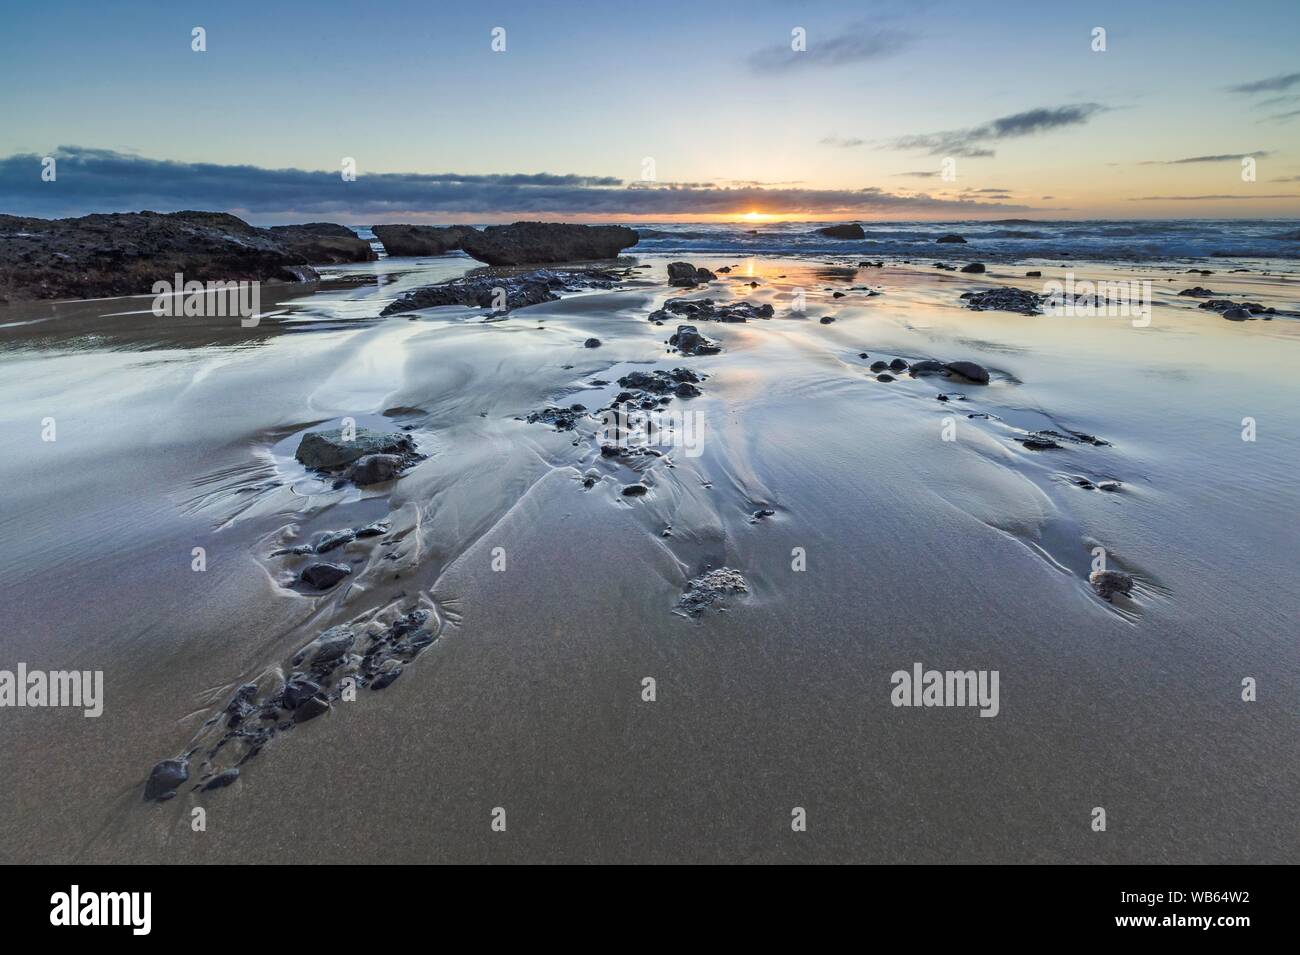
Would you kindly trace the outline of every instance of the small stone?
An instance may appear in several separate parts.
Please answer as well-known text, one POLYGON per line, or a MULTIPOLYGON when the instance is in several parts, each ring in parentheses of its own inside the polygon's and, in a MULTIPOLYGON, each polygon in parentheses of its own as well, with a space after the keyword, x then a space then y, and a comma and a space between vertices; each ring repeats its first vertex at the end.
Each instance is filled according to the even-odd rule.
POLYGON ((315 546, 315 553, 324 553, 350 542, 356 538, 357 533, 350 529, 328 532, 315 546))
POLYGON ((647 486, 640 483, 624 486, 621 492, 623 496, 632 497, 645 495, 648 490, 647 486))
POLYGON ((294 711, 294 723, 300 723, 316 718, 330 709, 330 703, 320 695, 315 695, 302 702, 294 711))
POLYGON ((310 565, 301 572, 300 579, 303 584, 313 589, 320 590, 329 590, 352 572, 349 566, 335 563, 323 562, 310 565))
POLYGON ((202 791, 208 791, 223 788, 231 784, 237 780, 241 771, 237 768, 230 768, 218 774, 211 779, 202 787, 202 791))
POLYGON ((188 779, 188 758, 181 758, 161 760, 153 768, 145 788, 144 801, 163 801, 174 796, 176 788, 188 779))
POLYGON ((1115 594, 1130 595, 1133 585, 1133 579, 1130 575, 1120 571, 1112 570, 1100 570, 1091 572, 1089 579, 1089 583, 1097 594, 1107 601, 1112 600, 1115 594))
POLYGON ((601 340, 597 338, 593 337, 587 339, 584 343, 584 347, 589 348, 596 348, 601 346, 601 340))

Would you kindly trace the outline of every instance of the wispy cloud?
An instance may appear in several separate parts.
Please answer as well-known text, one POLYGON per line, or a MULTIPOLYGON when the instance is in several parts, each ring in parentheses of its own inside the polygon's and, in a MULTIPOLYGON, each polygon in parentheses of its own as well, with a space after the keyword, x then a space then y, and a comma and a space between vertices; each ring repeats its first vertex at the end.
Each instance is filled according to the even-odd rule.
POLYGON ((842 28, 839 34, 823 37, 814 30, 806 36, 806 49, 799 51, 794 50, 789 40, 757 50, 748 57, 748 64, 753 71, 761 73, 830 68, 882 59, 893 56, 915 43, 915 35, 905 30, 889 27, 878 27, 865 22, 855 22, 842 28))
POLYGON ((1278 92, 1286 90, 1300 84, 1300 72, 1294 72, 1227 87, 1228 90, 1235 93, 1251 95, 1262 92, 1278 92))
POLYGON ((1258 150, 1252 152, 1206 155, 1190 157, 1172 160, 1152 160, 1139 163, 1141 165, 1175 165, 1226 162, 1230 161, 1238 162, 1243 158, 1251 157, 1256 158, 1262 158, 1270 155, 1270 151, 1258 150))
POLYGON ((900 137, 886 143, 883 147, 896 150, 926 150, 930 155, 975 158, 994 156, 995 152, 989 145, 1002 140, 1023 137, 1066 127, 1084 125, 1095 115, 1108 110, 1106 106, 1096 103, 1081 103, 1052 107, 1038 108, 998 118, 975 127, 900 137))
POLYGON ((821 145, 829 146, 837 148, 854 148, 864 144, 865 140, 858 138, 846 138, 832 135, 823 138, 819 141, 821 145))
POLYGON ((265 222, 328 218, 345 222, 404 221, 445 221, 475 216, 644 217, 659 215, 726 215, 758 208, 770 213, 843 214, 899 213, 962 215, 1025 208, 994 202, 895 194, 875 187, 859 189, 822 189, 744 185, 732 187, 703 183, 628 182, 612 177, 540 173, 492 175, 402 173, 360 174, 354 182, 344 182, 336 172, 156 160, 99 149, 63 147, 53 153, 58 161, 56 182, 41 181, 41 157, 33 153, 0 158, 0 208, 18 215, 77 215, 98 211, 199 209, 230 212, 265 222))
POLYGON ((1263 200, 1300 199, 1300 194, 1262 194, 1240 195, 1219 194, 1217 195, 1195 195, 1191 196, 1173 195, 1130 197, 1128 201, 1206 201, 1229 200, 1263 200))
POLYGON ((1300 115, 1300 109, 1298 109, 1272 115, 1267 119, 1277 121, 1293 118, 1300 115))
POLYGON ((913 171, 894 174, 897 177, 928 178, 936 178, 940 173, 936 170, 928 171, 913 171))

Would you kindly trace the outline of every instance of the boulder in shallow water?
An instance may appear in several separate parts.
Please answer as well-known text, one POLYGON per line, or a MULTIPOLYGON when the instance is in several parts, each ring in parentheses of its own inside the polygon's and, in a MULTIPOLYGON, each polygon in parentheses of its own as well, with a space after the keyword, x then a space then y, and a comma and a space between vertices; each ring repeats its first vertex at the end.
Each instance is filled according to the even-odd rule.
POLYGON ((955 234, 946 234, 936 239, 936 242, 940 244, 966 244, 967 240, 962 236, 955 234))
POLYGON ((1104 599, 1110 601, 1116 594, 1129 595, 1133 586, 1133 579, 1130 575, 1120 571, 1112 570, 1092 571, 1089 577, 1089 582, 1096 593, 1104 599))
POLYGON ((728 595, 748 593, 747 583, 739 572, 727 567, 722 567, 702 574, 688 581, 677 605, 678 611, 688 616, 696 617, 728 595))
POLYGON ((697 327, 693 325, 679 325, 675 333, 668 340, 668 344, 676 348, 682 353, 688 355, 710 355, 719 353, 721 349, 716 343, 700 334, 697 327))
POLYGON ((986 270, 985 264, 976 262, 966 265, 959 270, 963 273, 974 274, 983 274, 986 270))
POLYGON ((398 432, 386 433, 360 428, 346 438, 342 429, 304 433, 295 454, 296 459, 310 469, 332 471, 341 469, 368 455, 381 454, 410 454, 415 452, 414 440, 408 435, 398 432))
POLYGON ((831 238, 845 240, 865 239, 865 233, 860 224, 852 223, 819 228, 817 232, 821 235, 831 238))
POLYGON ((975 383, 988 384, 990 379, 988 371, 977 363, 961 360, 963 361, 948 362, 944 366, 950 373, 975 383))
POLYGON ((474 258, 494 266, 508 266, 593 260, 615 258, 625 248, 635 245, 639 239, 638 232, 623 226, 605 225, 600 226, 524 221, 509 225, 491 226, 463 238, 461 248, 474 258))
POLYGON ((357 460, 352 466, 349 472, 349 477, 357 486, 367 486, 391 481, 398 477, 407 460, 400 454, 368 454, 357 460))
POLYGON ((692 288, 696 286, 716 279, 716 275, 710 271, 701 267, 697 267, 688 262, 680 261, 667 264, 667 270, 669 286, 692 288))

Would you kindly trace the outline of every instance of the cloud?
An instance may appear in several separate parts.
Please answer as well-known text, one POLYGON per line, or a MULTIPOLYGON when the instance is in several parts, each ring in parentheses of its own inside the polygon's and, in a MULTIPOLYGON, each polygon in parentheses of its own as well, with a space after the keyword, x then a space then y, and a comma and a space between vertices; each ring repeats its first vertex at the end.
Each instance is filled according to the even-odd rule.
POLYGON ((1236 93, 1250 95, 1262 92, 1278 92, 1286 90, 1300 83, 1300 71, 1295 73, 1283 74, 1247 83, 1226 87, 1230 91, 1236 93))
POLYGON ((514 216, 597 217, 651 217, 657 215, 728 215, 757 208, 769 213, 802 214, 937 213, 960 214, 1023 208, 1004 204, 891 193, 877 188, 829 189, 677 183, 628 182, 612 177, 545 174, 366 174, 362 168, 355 182, 343 182, 339 173, 157 160, 110 151, 69 146, 56 150, 57 180, 42 182, 40 154, 22 154, 0 159, 0 209, 20 215, 48 216, 144 209, 171 211, 186 209, 225 211, 261 222, 289 222, 324 218, 351 223, 390 221, 443 221, 514 216))
POLYGON ((1192 196, 1174 195, 1130 197, 1128 201, 1195 201, 1218 200, 1261 200, 1300 199, 1300 194, 1238 195, 1218 194, 1220 195, 1198 195, 1192 196))
POLYGON ((1268 151, 1258 150, 1253 152, 1207 155, 1184 158, 1174 160, 1154 161, 1145 161, 1138 164, 1142 165, 1170 165, 1210 163, 1230 161, 1237 162, 1246 157, 1262 158, 1272 154, 1268 151))
POLYGON ((1283 120, 1296 117, 1296 116, 1300 115, 1300 109, 1297 109, 1286 112, 1271 115, 1268 119, 1273 120, 1283 120))
POLYGON ((854 63, 873 61, 890 57, 911 46, 916 38, 910 33, 901 29, 876 27, 864 22, 857 22, 845 26, 840 34, 823 40, 815 31, 807 36, 805 51, 795 51, 790 42, 779 43, 756 51, 748 57, 750 69, 758 73, 783 72, 798 70, 832 68, 854 63))
POLYGON ((832 135, 821 139, 819 144, 839 148, 852 148, 860 146, 864 144, 865 140, 858 138, 844 138, 832 135))
POLYGON ((939 171, 934 170, 928 171, 913 171, 894 174, 897 177, 932 178, 936 177, 940 175, 939 171))
POLYGON ((998 118, 975 127, 900 137, 885 144, 883 148, 898 150, 926 150, 930 155, 976 158, 993 156, 996 152, 986 144, 1022 137, 1065 127, 1085 124, 1095 115, 1109 108, 1097 103, 1080 103, 1060 106, 1034 109, 998 118))

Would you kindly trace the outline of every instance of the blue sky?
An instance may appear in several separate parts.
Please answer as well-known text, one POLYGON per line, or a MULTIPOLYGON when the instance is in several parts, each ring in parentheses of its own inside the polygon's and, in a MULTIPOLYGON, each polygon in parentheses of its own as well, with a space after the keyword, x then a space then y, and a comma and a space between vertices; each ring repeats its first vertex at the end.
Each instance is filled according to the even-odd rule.
POLYGON ((1295 216, 1300 209, 1300 35, 1300 3, 1145 3, 1031 4, 765 2, 727 3, 256 3, 49 3, 6 6, 0 38, 0 81, 12 93, 0 131, 1 211, 47 216, 127 208, 224 207, 255 220, 405 218, 489 220, 521 213, 578 218, 728 217, 750 209, 788 217, 1147 216, 1295 216), (581 178, 549 183, 425 180, 403 175, 450 173, 474 177, 546 173, 581 178), (60 159, 58 181, 41 183, 39 158, 60 159), (343 184, 338 173, 343 156, 357 159, 358 182, 343 184), (1242 181, 1240 157, 1254 155, 1257 179, 1242 181), (207 52, 190 50, 194 26, 207 30, 207 52), (794 28, 806 30, 807 51, 789 51, 794 28), (491 30, 505 27, 506 52, 491 50, 491 30), (1092 50, 1093 28, 1106 28, 1106 52, 1092 50), (955 159, 955 182, 938 176, 943 158, 955 159), (639 180, 652 158, 656 189, 639 180))

